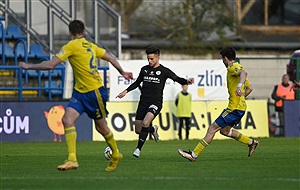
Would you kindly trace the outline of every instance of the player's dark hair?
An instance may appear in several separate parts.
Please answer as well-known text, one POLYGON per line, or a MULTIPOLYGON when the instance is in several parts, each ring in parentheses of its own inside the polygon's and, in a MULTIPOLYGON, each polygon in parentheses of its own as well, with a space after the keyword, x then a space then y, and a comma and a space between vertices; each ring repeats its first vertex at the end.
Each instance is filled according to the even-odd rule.
POLYGON ((146 53, 147 55, 152 54, 157 54, 159 56, 160 55, 160 51, 159 48, 152 46, 151 46, 146 49, 146 53))
POLYGON ((83 22, 79 20, 74 20, 70 22, 69 25, 69 30, 72 35, 81 34, 83 34, 85 30, 85 26, 83 22))
POLYGON ((220 51, 220 56, 221 54, 222 58, 227 57, 228 60, 235 60, 236 58, 236 53, 234 49, 235 48, 229 47, 227 48, 226 48, 220 51))

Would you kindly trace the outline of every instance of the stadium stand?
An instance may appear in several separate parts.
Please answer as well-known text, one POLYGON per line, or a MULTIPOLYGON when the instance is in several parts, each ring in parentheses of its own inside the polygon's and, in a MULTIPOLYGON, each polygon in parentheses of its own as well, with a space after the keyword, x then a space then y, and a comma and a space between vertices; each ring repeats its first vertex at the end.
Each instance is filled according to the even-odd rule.
POLYGON ((8 44, 4 44, 2 45, 1 43, 0 48, 0 54, 1 56, 4 55, 6 59, 7 58, 14 58, 14 55, 12 47, 8 44), (3 48, 4 45, 4 50, 3 48))
POLYGON ((15 44, 16 47, 14 49, 14 53, 17 58, 25 58, 25 55, 27 52, 25 44, 24 45, 22 44, 15 44))
POLYGON ((47 89, 43 92, 46 94, 50 94, 51 93, 53 95, 62 95, 62 90, 58 89, 61 88, 61 83, 58 84, 56 81, 45 81, 44 86, 46 88, 55 88, 57 89, 53 89, 51 90, 47 89))
POLYGON ((20 32, 22 31, 21 30, 19 26, 15 25, 9 25, 8 27, 7 25, 6 34, 5 38, 8 39, 13 39, 15 40, 20 39, 24 39, 24 40, 28 37, 20 32))
POLYGON ((2 64, 0 67, 0 76, 6 77, 5 81, 12 81, 13 86, 8 88, 7 83, 3 82, 0 86, 0 95, 7 96, 20 96, 19 91, 14 89, 21 85, 26 89, 22 90, 22 95, 31 96, 39 96, 41 95, 40 91, 44 90, 44 94, 48 95, 48 99, 51 100, 53 95, 58 96, 63 94, 63 88, 60 82, 58 86, 57 80, 60 80, 64 78, 64 70, 65 68, 63 64, 61 64, 56 68, 52 70, 47 71, 25 70, 14 69, 10 71, 7 71, 6 68, 11 67, 11 64, 17 66, 19 61, 22 61, 36 63, 46 60, 50 60, 50 54, 45 53, 42 46, 39 44, 31 44, 28 52, 27 47, 27 36, 22 33, 20 27, 16 25, 10 25, 5 28, 2 22, 0 22, 0 58, 2 58, 2 64), (19 71, 23 71, 21 77, 25 83, 20 83, 19 76, 19 71), (47 81, 45 81, 44 86, 42 86, 44 79, 42 78, 47 78, 47 81), (55 88, 51 90, 44 88, 55 88), (7 88, 5 91, 5 87, 7 88), (32 90, 30 89, 32 86, 32 90))
POLYGON ((30 58, 35 58, 41 60, 48 60, 50 59, 50 55, 45 53, 42 46, 38 44, 34 44, 30 45, 29 59, 30 58))

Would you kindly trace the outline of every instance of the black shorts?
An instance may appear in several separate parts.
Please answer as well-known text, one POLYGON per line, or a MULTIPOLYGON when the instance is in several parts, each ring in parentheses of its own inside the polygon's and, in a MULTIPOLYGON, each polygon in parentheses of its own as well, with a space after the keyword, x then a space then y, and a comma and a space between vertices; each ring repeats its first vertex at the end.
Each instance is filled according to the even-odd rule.
POLYGON ((140 101, 138 105, 138 107, 136 113, 136 120, 143 120, 147 113, 150 112, 154 115, 154 118, 159 114, 162 108, 162 103, 160 102, 155 102, 157 103, 150 102, 152 103, 148 102, 140 101))

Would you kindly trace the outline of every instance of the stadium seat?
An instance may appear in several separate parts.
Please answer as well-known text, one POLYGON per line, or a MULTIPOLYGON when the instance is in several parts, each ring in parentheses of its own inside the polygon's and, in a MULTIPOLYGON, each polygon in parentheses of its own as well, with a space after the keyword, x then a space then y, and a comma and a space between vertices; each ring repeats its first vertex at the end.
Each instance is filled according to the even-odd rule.
POLYGON ((29 55, 30 55, 29 57, 31 58, 32 57, 43 60, 48 60, 50 59, 50 55, 45 53, 44 52, 43 47, 40 45, 36 44, 32 44, 30 47, 30 51, 29 55))
MULTIPOLYGON (((45 87, 46 88, 50 88, 48 87, 53 88, 59 88, 61 87, 61 83, 59 86, 56 81, 50 81, 50 85, 49 86, 49 81, 45 81, 44 85, 45 87)), ((54 95, 62 95, 62 90, 57 89, 49 90, 50 89, 45 89, 45 94, 49 94, 50 90, 51 92, 51 94, 54 95)))
POLYGON ((42 77, 46 77, 45 78, 49 76, 50 73, 51 77, 62 77, 62 73, 64 72, 64 67, 66 67, 62 64, 58 64, 54 69, 49 71, 47 70, 45 70, 41 71, 42 77))
POLYGON ((36 70, 27 70, 23 69, 22 72, 23 76, 24 74, 26 78, 26 73, 28 77, 33 77, 31 78, 38 77, 38 71, 36 70))
POLYGON ((52 77, 58 77, 58 75, 56 71, 57 70, 42 70, 41 72, 40 70, 42 77, 48 78, 46 77, 49 77, 49 75, 52 77))
POLYGON ((25 56, 26 51, 27 51, 24 47, 24 45, 20 44, 18 45, 17 46, 15 52, 14 52, 18 58, 24 58, 25 56))
MULTIPOLYGON (((8 44, 5 44, 5 58, 14 58, 14 55, 12 47, 8 44)), ((2 48, 2 43, 0 46, 0 55, 2 56, 3 51, 2 48)))
POLYGON ((6 39, 16 39, 14 40, 21 39, 26 39, 27 37, 27 36, 21 33, 21 30, 19 26, 15 25, 9 25, 8 27, 7 25, 6 34, 6 39))

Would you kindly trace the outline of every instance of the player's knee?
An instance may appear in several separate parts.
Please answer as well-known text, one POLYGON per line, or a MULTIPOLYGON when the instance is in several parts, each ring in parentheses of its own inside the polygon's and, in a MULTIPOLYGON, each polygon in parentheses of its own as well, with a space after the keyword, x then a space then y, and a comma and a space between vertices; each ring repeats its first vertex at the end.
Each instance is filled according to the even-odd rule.
POLYGON ((232 129, 228 129, 230 130, 220 130, 220 133, 225 136, 230 137, 231 137, 232 133, 232 129))
POLYGON ((228 136, 228 132, 226 131, 220 131, 220 135, 221 134, 225 136, 228 136))
POLYGON ((65 128, 69 127, 73 125, 73 123, 70 118, 64 116, 63 115, 62 122, 65 128))
POLYGON ((143 120, 142 125, 143 128, 148 128, 150 124, 149 122, 144 122, 143 120))
POLYGON ((140 129, 136 127, 135 129, 135 133, 138 134, 140 134, 141 129, 140 129))

